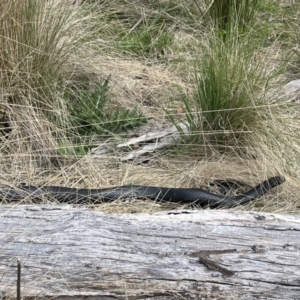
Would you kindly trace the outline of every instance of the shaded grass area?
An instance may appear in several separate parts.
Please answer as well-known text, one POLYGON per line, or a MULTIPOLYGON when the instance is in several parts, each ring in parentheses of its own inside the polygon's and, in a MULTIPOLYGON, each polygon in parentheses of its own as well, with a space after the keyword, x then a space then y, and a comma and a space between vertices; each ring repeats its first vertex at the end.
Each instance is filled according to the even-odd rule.
MULTIPOLYGON (((61 2, 49 4, 35 0, 23 2, 3 3, 0 15, 1 29, 0 45, 1 105, 3 109, 3 126, 8 124, 9 129, 1 130, 3 171, 2 185, 14 185, 23 182, 83 187, 105 187, 128 184, 193 187, 208 186, 209 181, 226 178, 244 182, 245 190, 272 175, 281 174, 287 176, 288 180, 283 191, 279 188, 274 192, 275 199, 284 199, 283 203, 260 202, 257 206, 248 208, 276 211, 297 212, 300 199, 294 192, 299 186, 299 168, 296 163, 299 157, 299 118, 291 117, 290 111, 297 109, 296 105, 288 107, 279 92, 292 71, 296 77, 299 57, 298 14, 299 6, 295 6, 289 11, 277 1, 148 1, 86 1, 83 5, 75 6, 61 2), (133 163, 123 164, 119 163, 119 153, 98 158, 89 155, 89 150, 100 143, 115 142, 139 132, 144 133, 179 122, 186 122, 190 130, 174 148, 157 154, 147 166, 138 166, 133 163)), ((119 211, 127 211, 123 205, 119 204, 119 211)), ((156 205, 150 209, 158 209, 156 205)))

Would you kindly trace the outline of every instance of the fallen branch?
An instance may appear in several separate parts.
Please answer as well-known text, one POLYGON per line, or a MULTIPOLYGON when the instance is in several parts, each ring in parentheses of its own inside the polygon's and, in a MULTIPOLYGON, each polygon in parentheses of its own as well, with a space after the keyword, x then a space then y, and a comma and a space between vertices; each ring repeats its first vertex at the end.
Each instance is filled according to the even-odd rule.
MULTIPOLYGON (((116 149, 120 149, 126 151, 124 155, 121 157, 121 161, 133 160, 146 154, 165 148, 169 147, 180 140, 181 138, 178 128, 182 128, 181 129, 183 133, 187 133, 188 129, 187 125, 183 123, 177 124, 179 125, 169 127, 161 131, 157 132, 150 132, 136 138, 129 139, 127 142, 116 145, 116 149)), ((103 155, 108 153, 112 151, 113 145, 111 144, 105 144, 93 149, 92 153, 96 155, 103 155)), ((144 159, 139 159, 142 161, 144 159)))
POLYGON ((22 261, 22 297, 27 298, 41 297, 43 299, 80 299, 84 297, 91 299, 213 299, 298 299, 300 294, 300 264, 299 259, 300 221, 299 217, 253 212, 242 212, 231 210, 172 211, 149 214, 119 215, 93 211, 82 207, 41 205, 0 206, 0 238, 1 259, 0 270, 1 274, 0 291, 8 297, 16 297, 16 260, 22 261))

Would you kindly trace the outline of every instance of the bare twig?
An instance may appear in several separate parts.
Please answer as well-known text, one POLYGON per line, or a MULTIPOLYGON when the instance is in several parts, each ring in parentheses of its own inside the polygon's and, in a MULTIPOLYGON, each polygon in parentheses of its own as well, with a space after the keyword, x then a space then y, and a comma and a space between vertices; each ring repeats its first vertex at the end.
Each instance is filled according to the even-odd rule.
POLYGON ((19 260, 17 262, 17 300, 21 300, 21 264, 19 260))

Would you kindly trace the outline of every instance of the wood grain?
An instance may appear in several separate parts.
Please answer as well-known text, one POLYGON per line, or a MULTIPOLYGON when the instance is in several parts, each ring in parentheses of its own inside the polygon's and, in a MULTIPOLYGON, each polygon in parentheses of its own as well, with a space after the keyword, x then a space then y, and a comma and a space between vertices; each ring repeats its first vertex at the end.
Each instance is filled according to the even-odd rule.
POLYGON ((22 263, 21 296, 27 299, 84 299, 161 299, 300 299, 300 217, 230 210, 175 211, 150 214, 114 215, 93 211, 83 207, 40 205, 0 206, 0 279, 0 292, 8 297, 16 297, 17 261, 22 263))

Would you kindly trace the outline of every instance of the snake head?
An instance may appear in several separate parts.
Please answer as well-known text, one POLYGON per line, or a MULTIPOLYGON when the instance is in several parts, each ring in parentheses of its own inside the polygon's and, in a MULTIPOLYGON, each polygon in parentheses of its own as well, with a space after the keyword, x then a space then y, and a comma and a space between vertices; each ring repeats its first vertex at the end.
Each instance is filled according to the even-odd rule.
POLYGON ((275 187, 283 183, 284 181, 285 183, 285 177, 281 176, 276 176, 269 178, 267 181, 269 184, 271 188, 275 187))

